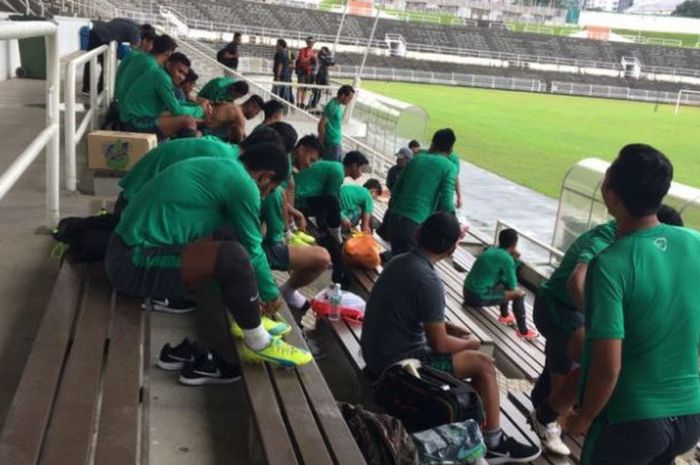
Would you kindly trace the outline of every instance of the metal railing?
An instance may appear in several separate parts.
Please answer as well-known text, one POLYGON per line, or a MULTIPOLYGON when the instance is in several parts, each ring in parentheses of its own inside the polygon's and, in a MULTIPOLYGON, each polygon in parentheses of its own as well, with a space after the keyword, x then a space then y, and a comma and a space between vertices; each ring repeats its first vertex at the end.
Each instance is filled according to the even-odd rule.
POLYGON ((98 124, 98 113, 101 106, 106 109, 113 99, 116 68, 116 43, 112 41, 111 45, 104 45, 76 57, 68 61, 65 68, 64 95, 65 104, 64 123, 65 181, 67 190, 73 192, 77 190, 76 147, 89 127, 91 131, 96 129, 98 124), (90 72, 90 98, 89 109, 85 114, 80 124, 76 130, 76 72, 78 67, 89 62, 90 72), (102 92, 98 94, 98 59, 101 55, 104 71, 103 75, 104 87, 102 92))
POLYGON ((675 103, 677 98, 678 92, 661 91, 642 89, 636 89, 627 87, 604 85, 588 84, 553 81, 551 88, 551 93, 570 95, 596 97, 638 101, 664 103, 675 103))
POLYGON ((563 257, 565 253, 561 251, 527 233, 520 230, 514 226, 498 218, 496 225, 494 236, 494 245, 498 245, 498 238, 501 231, 505 229, 514 229, 518 234, 519 240, 525 239, 529 243, 542 250, 549 257, 548 261, 541 263, 533 263, 536 265, 543 265, 556 267, 563 257), (556 257, 557 261, 554 260, 556 257))
POLYGON ((6 22, 0 29, 0 40, 10 40, 44 36, 46 51, 46 126, 34 139, 14 160, 0 176, 0 199, 2 199, 33 162, 44 148, 46 149, 46 218, 48 227, 54 227, 59 218, 59 125, 60 75, 59 68, 58 31, 57 25, 51 22, 35 21, 27 22, 6 22))

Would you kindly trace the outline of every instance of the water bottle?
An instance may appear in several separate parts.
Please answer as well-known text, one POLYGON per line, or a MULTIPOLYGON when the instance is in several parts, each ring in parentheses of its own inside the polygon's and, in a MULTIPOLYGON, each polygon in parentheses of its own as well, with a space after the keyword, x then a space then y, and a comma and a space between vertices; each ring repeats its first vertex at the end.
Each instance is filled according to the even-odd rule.
POLYGON ((341 309, 342 293, 341 289, 340 284, 336 283, 332 285, 331 290, 329 302, 330 302, 330 311, 328 317, 329 321, 339 321, 341 316, 341 309))

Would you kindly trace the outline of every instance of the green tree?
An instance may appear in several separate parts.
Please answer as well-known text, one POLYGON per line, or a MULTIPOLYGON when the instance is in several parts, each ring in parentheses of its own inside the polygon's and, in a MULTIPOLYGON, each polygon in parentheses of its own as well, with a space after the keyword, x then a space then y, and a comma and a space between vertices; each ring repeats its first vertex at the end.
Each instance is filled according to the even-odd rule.
POLYGON ((695 18, 700 18, 700 0, 687 0, 682 3, 678 5, 672 14, 674 16, 690 17, 695 18))

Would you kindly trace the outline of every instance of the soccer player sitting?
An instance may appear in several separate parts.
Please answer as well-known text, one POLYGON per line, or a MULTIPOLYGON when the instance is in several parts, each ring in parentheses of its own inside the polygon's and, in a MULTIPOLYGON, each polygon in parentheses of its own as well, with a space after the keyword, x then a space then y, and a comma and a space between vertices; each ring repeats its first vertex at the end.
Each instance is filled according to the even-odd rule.
POLYGON ((285 106, 279 100, 272 99, 264 103, 263 108, 264 120, 253 130, 257 130, 259 128, 270 125, 277 122, 281 122, 283 120, 285 113, 285 106))
POLYGON ((341 215, 341 222, 343 227, 348 230, 361 224, 361 230, 366 233, 371 233, 372 229, 371 224, 371 216, 374 206, 374 202, 382 193, 381 183, 376 179, 370 179, 362 186, 352 184, 348 184, 341 186, 340 193, 341 215))
POLYGON ((206 122, 205 132, 209 134, 214 135, 232 143, 238 143, 246 137, 246 122, 256 117, 262 110, 264 102, 258 95, 252 95, 246 101, 239 105, 234 103, 225 103, 215 106, 212 116, 206 122))
POLYGON ((466 304, 475 307, 482 307, 496 305, 500 305, 500 315, 499 322, 508 325, 516 323, 518 336, 527 340, 535 339, 539 333, 527 327, 525 305, 525 292, 517 287, 516 260, 520 255, 517 249, 518 236, 516 231, 512 229, 504 229, 499 234, 499 247, 491 247, 487 249, 479 256, 468 274, 464 284, 464 299, 466 304), (515 318, 510 313, 508 308, 511 301, 515 318))
POLYGON ((154 38, 152 47, 149 53, 131 51, 122 62, 117 69, 115 80, 115 93, 116 97, 119 102, 123 101, 129 91, 136 80, 149 71, 163 66, 170 57, 177 47, 176 41, 170 36, 163 34, 154 38))
POLYGON ((218 77, 212 79, 205 84, 199 92, 198 97, 208 100, 213 103, 231 103, 249 93, 249 86, 247 82, 243 81, 237 81, 233 78, 229 77, 218 77))

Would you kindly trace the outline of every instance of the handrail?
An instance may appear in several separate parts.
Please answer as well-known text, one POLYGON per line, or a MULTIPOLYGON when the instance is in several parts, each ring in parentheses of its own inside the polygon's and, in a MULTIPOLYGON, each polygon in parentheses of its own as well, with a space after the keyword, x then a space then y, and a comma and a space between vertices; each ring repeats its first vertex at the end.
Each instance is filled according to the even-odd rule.
POLYGON ((553 258, 555 257, 561 260, 565 253, 561 251, 525 232, 523 232, 514 226, 500 219, 497 219, 495 231, 494 244, 495 246, 498 242, 498 237, 501 230, 506 229, 513 229, 517 231, 519 237, 524 239, 549 252, 549 261, 545 264, 553 266, 553 258))
POLYGON ((44 128, 34 139, 15 159, 0 176, 0 200, 5 196, 45 147, 46 149, 46 219, 48 227, 53 227, 59 219, 59 116, 60 84, 58 38, 58 29, 56 24, 48 21, 30 21, 26 22, 5 22, 0 30, 0 40, 10 40, 44 36, 46 51, 46 124, 44 128))
POLYGON ((64 95, 65 104, 64 121, 64 139, 66 190, 73 192, 77 190, 76 147, 89 126, 92 131, 97 128, 99 107, 103 104, 106 109, 112 100, 114 92, 114 83, 116 71, 116 43, 112 41, 111 45, 104 45, 82 54, 68 61, 65 68, 64 95), (76 110, 75 106, 76 100, 75 90, 76 86, 76 73, 77 67, 89 62, 90 70, 90 106, 76 131, 76 110), (103 56, 104 76, 104 89, 98 96, 98 80, 97 65, 99 56, 103 56))

